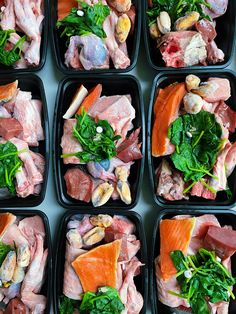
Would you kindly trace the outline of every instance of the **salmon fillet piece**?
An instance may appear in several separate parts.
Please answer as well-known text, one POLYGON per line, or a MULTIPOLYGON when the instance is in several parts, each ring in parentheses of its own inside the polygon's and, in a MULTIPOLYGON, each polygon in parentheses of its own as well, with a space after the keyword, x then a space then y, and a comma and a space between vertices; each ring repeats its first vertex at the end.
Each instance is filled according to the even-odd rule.
POLYGON ((182 83, 178 83, 174 85, 171 85, 165 88, 160 90, 156 99, 154 106, 154 123, 152 131, 152 154, 154 157, 165 156, 168 152, 168 147, 170 143, 168 136, 168 129, 171 123, 177 118, 180 106, 183 98, 186 93, 185 84, 184 82, 182 83))
POLYGON ((191 218, 187 219, 183 219, 179 220, 173 219, 166 219, 161 221, 160 226, 160 267, 163 279, 167 280, 177 273, 176 269, 170 256, 170 253, 175 250, 181 250, 186 256, 187 251, 191 238, 194 227, 195 226, 196 218, 191 218))
POLYGON ((79 278, 83 288, 84 292, 90 291, 91 292, 97 292, 97 288, 104 286, 108 286, 116 288, 117 268, 117 263, 121 248, 121 244, 122 240, 116 240, 116 241, 103 245, 97 247, 93 249, 86 253, 79 256, 72 262, 72 266, 79 278))
POLYGON ((7 102, 11 99, 13 98, 16 93, 18 85, 18 80, 17 80, 13 82, 5 85, 1 85, 0 88, 0 102, 1 104, 7 102))
POLYGON ((16 218, 16 216, 10 213, 1 213, 0 216, 0 239, 2 239, 2 238, 6 232, 9 226, 10 226, 15 222, 16 218))

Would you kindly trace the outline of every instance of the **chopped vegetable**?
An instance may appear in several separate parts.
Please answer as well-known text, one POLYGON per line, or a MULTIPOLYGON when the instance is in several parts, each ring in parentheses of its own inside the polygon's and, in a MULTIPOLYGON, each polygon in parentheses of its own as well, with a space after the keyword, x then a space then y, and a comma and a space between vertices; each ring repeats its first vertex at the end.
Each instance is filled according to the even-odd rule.
POLYGON ((77 110, 77 114, 81 114, 82 113, 82 109, 83 107, 86 112, 88 112, 88 111, 95 102, 101 95, 102 90, 102 86, 101 84, 97 84, 96 86, 89 91, 89 93, 83 101, 80 106, 78 112, 77 110))
POLYGON ((19 168, 22 164, 22 162, 17 155, 23 151, 18 151, 16 146, 12 143, 8 141, 4 144, 0 144, 0 188, 7 188, 11 194, 15 195, 15 186, 14 182, 15 176, 18 171, 19 168))
POLYGON ((78 302, 79 301, 73 300, 63 295, 60 299, 60 308, 59 310, 60 314, 72 314, 74 313, 74 309, 78 308, 79 305, 78 302))
MULTIPOLYGON (((193 314, 210 314, 211 312, 208 306, 207 301, 214 303, 223 301, 228 302, 230 301, 230 296, 234 299, 234 295, 230 287, 235 284, 236 280, 223 265, 219 262, 215 252, 211 252, 203 248, 200 248, 196 255, 190 256, 186 256, 180 251, 174 251, 170 253, 173 262, 178 272, 177 276, 177 280, 181 288, 181 295, 177 296, 184 298, 189 302, 193 312, 193 314), (191 278, 187 278, 184 273, 188 270, 191 270, 192 274, 191 278)), ((170 294, 175 294, 175 292, 169 291, 170 294)))
POLYGON ((181 17, 183 17, 187 13, 195 11, 199 13, 200 14, 200 18, 205 18, 210 19, 210 17, 209 16, 204 14, 202 7, 204 4, 207 8, 211 7, 206 1, 202 0, 153 0, 152 3, 153 3, 152 7, 147 10, 147 13, 149 24, 150 25, 156 22, 157 17, 159 16, 160 12, 165 11, 170 15, 172 24, 173 25, 176 20, 181 17))
POLYGON ((26 39, 26 36, 24 36, 20 39, 18 41, 11 50, 7 50, 6 47, 6 45, 11 33, 15 33, 15 30, 0 30, 0 63, 5 65, 8 66, 12 65, 21 58, 21 53, 23 45, 26 39))
POLYGON ((105 38, 106 34, 103 28, 103 23, 106 18, 110 13, 109 6, 103 5, 101 0, 97 3, 91 6, 81 0, 77 0, 84 14, 82 17, 77 14, 78 8, 72 8, 71 13, 62 20, 57 22, 57 27, 63 29, 61 37, 65 35, 68 37, 79 35, 79 36, 93 34, 101 38, 105 38))
POLYGON ((2 242, 0 242, 0 264, 1 266, 3 262, 8 253, 12 250, 12 247, 9 245, 7 245, 2 242))
POLYGON ((83 152, 77 152, 70 154, 65 154, 60 156, 63 158, 71 156, 75 156, 79 158, 81 162, 98 161, 109 159, 117 155, 115 142, 122 137, 119 135, 114 136, 114 132, 111 126, 107 120, 100 120, 96 123, 86 112, 86 111, 82 109, 82 115, 76 115, 77 123, 73 131, 74 136, 79 142, 83 148, 83 152), (103 133, 97 132, 97 127, 101 127, 103 133))
POLYGON ((175 166, 175 168, 183 172, 185 181, 191 180, 196 182, 206 175, 214 177, 210 172, 215 164, 218 154, 222 146, 222 130, 220 124, 215 120, 215 115, 205 111, 201 111, 196 114, 186 114, 181 116, 173 122, 168 131, 168 136, 172 144, 176 145, 176 151, 170 156, 175 166))
POLYGON ((83 295, 83 299, 79 309, 80 313, 81 314, 120 314, 125 308, 116 289, 109 287, 102 287, 100 288, 99 288, 97 293, 87 292, 83 295))

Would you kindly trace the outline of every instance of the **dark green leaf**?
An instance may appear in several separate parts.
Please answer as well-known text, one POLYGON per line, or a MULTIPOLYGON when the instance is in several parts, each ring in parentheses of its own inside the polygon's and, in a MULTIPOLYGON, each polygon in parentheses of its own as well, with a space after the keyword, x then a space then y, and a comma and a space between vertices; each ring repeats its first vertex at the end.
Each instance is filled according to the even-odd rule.
POLYGON ((168 135, 172 143, 178 146, 178 149, 170 156, 177 170, 183 172, 185 181, 191 180, 195 182, 197 181, 207 174, 209 175, 216 161, 217 156, 222 146, 222 139, 221 141, 222 130, 214 115, 206 111, 201 111, 196 114, 186 114, 181 116, 173 122, 168 131, 168 135))
POLYGON ((211 313, 208 306, 207 299, 212 303, 222 302, 221 301, 229 302, 229 291, 233 297, 233 295, 230 289, 236 283, 236 279, 229 272, 217 259, 215 252, 211 252, 204 248, 200 248, 196 255, 185 257, 181 251, 176 251, 169 253, 178 272, 177 280, 181 288, 181 296, 187 299, 192 308, 193 314, 204 313, 202 314, 207 314, 211 313), (184 270, 191 270, 190 277, 186 278, 184 270))
POLYGON ((19 153, 15 145, 9 141, 5 142, 7 143, 1 144, 0 145, 0 188, 7 188, 11 194, 15 195, 15 186, 14 182, 15 176, 19 168, 22 164, 22 163, 18 156, 19 153))
POLYGON ((92 5, 92 6, 83 1, 77 0, 79 3, 84 13, 83 17, 77 15, 78 8, 72 8, 71 13, 62 20, 57 22, 57 27, 62 30, 61 36, 65 36, 69 37, 77 35, 81 36, 85 35, 94 34, 101 38, 105 38, 106 34, 103 29, 103 23, 106 18, 110 13, 109 6, 103 5, 101 0, 96 4, 92 5))
POLYGON ((6 45, 9 38, 11 34, 15 32, 14 30, 0 30, 0 63, 6 65, 6 66, 10 66, 12 65, 21 58, 21 52, 24 41, 25 43, 26 37, 27 36, 23 36, 14 46, 11 50, 6 50, 6 45))
POLYGON ((9 245, 7 245, 2 242, 0 242, 0 265, 2 264, 4 260, 7 255, 12 249, 13 248, 9 245))
POLYGON ((81 314, 120 314, 124 309, 125 308, 116 289, 109 287, 101 287, 103 288, 99 288, 97 293, 87 292, 83 295, 83 299, 79 309, 80 313, 81 314))
POLYGON ((98 162, 109 159, 117 155, 115 142, 122 137, 118 135, 115 136, 112 128, 107 120, 99 120, 97 123, 83 110, 81 115, 76 115, 77 122, 76 126, 73 131, 73 135, 79 142, 83 148, 83 152, 76 152, 71 154, 67 154, 60 156, 63 158, 70 156, 75 156, 79 158, 81 162, 87 163, 90 161, 94 161, 98 162), (102 133, 97 133, 97 126, 102 127, 102 133))

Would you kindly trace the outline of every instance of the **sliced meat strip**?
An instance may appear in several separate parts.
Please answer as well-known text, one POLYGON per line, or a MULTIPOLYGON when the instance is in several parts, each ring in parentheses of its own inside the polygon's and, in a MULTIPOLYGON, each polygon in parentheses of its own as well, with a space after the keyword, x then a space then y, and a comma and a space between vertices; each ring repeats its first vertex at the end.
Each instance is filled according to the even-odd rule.
MULTIPOLYGON (((83 150, 82 147, 78 141, 73 136, 73 128, 75 127, 76 123, 76 119, 68 119, 64 121, 63 135, 61 139, 62 154, 69 154, 73 153, 80 152, 83 150)), ((80 164, 80 159, 74 156, 70 156, 70 157, 63 158, 64 165, 65 164, 80 164)))

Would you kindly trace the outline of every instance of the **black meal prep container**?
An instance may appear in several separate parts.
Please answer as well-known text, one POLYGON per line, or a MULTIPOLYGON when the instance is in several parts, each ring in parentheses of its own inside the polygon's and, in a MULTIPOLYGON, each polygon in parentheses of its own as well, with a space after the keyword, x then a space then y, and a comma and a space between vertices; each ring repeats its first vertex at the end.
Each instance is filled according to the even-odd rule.
POLYGON ((29 73, 36 72, 42 69, 45 63, 46 59, 48 42, 49 32, 48 33, 49 21, 49 1, 51 0, 43 0, 44 6, 43 4, 44 12, 44 18, 42 22, 42 32, 41 36, 40 55, 40 60, 39 65, 35 66, 31 66, 23 69, 16 69, 11 66, 7 66, 0 64, 0 73, 13 74, 15 74, 21 72, 27 72, 29 73))
MULTIPOLYGON (((88 209, 92 207, 92 202, 88 203, 71 198, 67 193, 66 184, 64 178, 64 176, 67 170, 77 166, 72 164, 64 165, 63 161, 60 157, 62 151, 60 146, 61 138, 63 134, 64 119, 62 117, 68 108, 78 87, 82 84, 88 89, 90 89, 100 82, 103 88, 102 95, 108 96, 115 95, 123 95, 130 94, 132 98, 132 105, 136 111, 136 116, 133 121, 134 129, 141 126, 139 141, 142 142, 142 150, 143 158, 135 161, 130 170, 130 174, 128 180, 130 184, 132 200, 131 204, 127 205, 120 200, 110 200, 100 208, 132 209, 137 204, 139 197, 143 175, 145 154, 145 129, 143 103, 140 85, 138 81, 134 77, 129 75, 115 76, 108 75, 104 76, 96 75, 85 75, 71 78, 68 77, 64 78, 59 84, 56 101, 54 117, 53 136, 54 140, 53 151, 54 175, 58 201, 61 206, 69 209, 84 208, 88 209)), ((86 165, 80 165, 76 167, 83 169, 86 169, 86 165)))
POLYGON ((36 75, 28 73, 16 73, 18 74, 0 75, 0 85, 7 84, 16 80, 18 80, 18 87, 23 91, 28 91, 32 93, 32 99, 40 99, 42 102, 42 126, 44 131, 44 135, 45 139, 43 141, 39 141, 39 146, 35 147, 29 146, 29 149, 34 152, 39 153, 43 155, 45 159, 45 163, 44 182, 43 180, 41 191, 39 195, 30 195, 25 198, 15 196, 15 197, 3 200, 0 200, 0 208, 4 208, 27 207, 32 207, 37 206, 42 203, 45 197, 46 190, 48 177, 49 161, 49 146, 50 148, 49 139, 49 125, 47 105, 45 93, 43 83, 41 79, 36 75))
MULTIPOLYGON (((160 196, 156 195, 157 183, 155 172, 161 161, 161 160, 167 156, 159 157, 153 157, 151 153, 151 144, 153 120, 153 107, 159 88, 163 88, 175 82, 185 82, 185 77, 189 74, 194 74, 200 77, 201 80, 204 81, 211 77, 227 78, 230 82, 231 90, 231 97, 225 102, 236 112, 236 74, 229 70, 208 70, 207 72, 202 70, 195 71, 181 70, 181 72, 164 72, 156 76, 153 83, 150 99, 148 118, 148 141, 147 145, 149 170, 152 192, 156 203, 161 207, 181 209, 182 208, 193 208, 202 209, 214 207, 221 209, 232 208, 236 202, 236 168, 228 179, 228 184, 233 196, 228 198, 226 192, 218 192, 215 200, 209 200, 202 198, 191 196, 189 200, 169 201, 160 196)), ((235 133, 229 137, 231 142, 235 142, 236 138, 236 133, 235 133)))
POLYGON ((236 10, 236 2, 233 0, 229 0, 228 7, 226 13, 220 17, 215 19, 216 23, 216 29, 217 35, 215 41, 218 47, 224 52, 225 56, 224 61, 213 65, 204 66, 198 65, 182 68, 166 67, 161 54, 159 50, 156 46, 156 41, 151 38, 150 36, 147 17, 146 12, 148 8, 148 0, 143 0, 143 28, 146 52, 148 61, 151 67, 159 71, 182 71, 182 69, 186 69, 190 70, 192 69, 197 70, 204 69, 208 71, 210 69, 222 69, 230 65, 232 61, 235 44, 235 38, 236 18, 235 14, 236 10))
MULTIPOLYGON (((154 260, 160 253, 160 221, 163 219, 170 219, 177 215, 189 215, 197 217, 206 214, 211 214, 215 215, 221 225, 222 226, 227 225, 231 225, 235 231, 236 229, 236 211, 230 210, 219 210, 216 208, 212 207, 212 209, 194 210, 189 207, 189 209, 181 210, 169 209, 161 211, 158 216, 156 220, 153 233, 152 244, 152 249, 150 259, 150 284, 151 298, 152 313, 155 314, 172 314, 170 313, 183 314, 187 312, 175 309, 177 308, 171 308, 161 303, 158 299, 158 293, 156 281, 155 268, 154 260)), ((232 314, 236 313, 236 301, 231 298, 230 303, 229 310, 228 314, 232 314)), ((231 258, 232 275, 235 277, 236 275, 236 253, 231 258)), ((236 291, 236 285, 234 285, 233 292, 235 295, 236 291)))
POLYGON ((146 240, 144 228, 141 216, 135 212, 130 211, 125 213, 122 211, 111 209, 105 210, 97 209, 93 209, 89 210, 75 210, 67 211, 63 216, 58 227, 57 232, 58 238, 57 236, 56 243, 54 253, 55 258, 54 261, 55 264, 54 269, 54 284, 53 288, 54 298, 54 314, 59 313, 60 300, 60 296, 63 295, 63 287, 65 255, 66 239, 67 225, 72 216, 77 216, 82 218, 84 215, 105 214, 112 215, 110 216, 119 215, 125 217, 129 219, 135 224, 136 228, 135 234, 137 238, 141 243, 140 249, 137 256, 141 262, 146 265, 141 267, 141 274, 133 278, 138 291, 143 295, 144 304, 140 314, 145 314, 147 305, 148 295, 148 272, 147 251, 146 240))
POLYGON ((45 274, 45 278, 44 283, 39 293, 37 294, 42 294, 46 296, 47 298, 47 305, 44 313, 46 314, 50 314, 51 301, 52 297, 52 247, 50 230, 49 221, 47 215, 43 212, 39 210, 26 209, 14 210, 0 209, 0 213, 4 213, 9 212, 23 219, 24 218, 31 217, 37 215, 42 219, 44 224, 45 230, 45 245, 44 247, 48 249, 48 255, 45 274))
POLYGON ((133 35, 129 36, 126 42, 127 44, 128 53, 130 60, 130 66, 125 69, 115 69, 113 65, 112 61, 110 61, 110 68, 108 69, 81 70, 77 70, 67 67, 64 62, 64 56, 67 49, 66 44, 66 37, 61 38, 60 35, 61 32, 57 30, 56 24, 58 19, 57 10, 57 6, 58 0, 51 0, 51 6, 52 4, 51 13, 51 24, 50 24, 53 43, 54 53, 56 61, 56 64, 59 70, 65 74, 69 75, 74 74, 78 75, 88 73, 97 73, 101 74, 108 73, 106 74, 113 73, 125 73, 133 69, 137 62, 138 54, 139 50, 141 33, 142 21, 142 6, 141 4, 142 0, 132 0, 132 2, 135 6, 136 10, 136 15, 134 31, 133 35))

